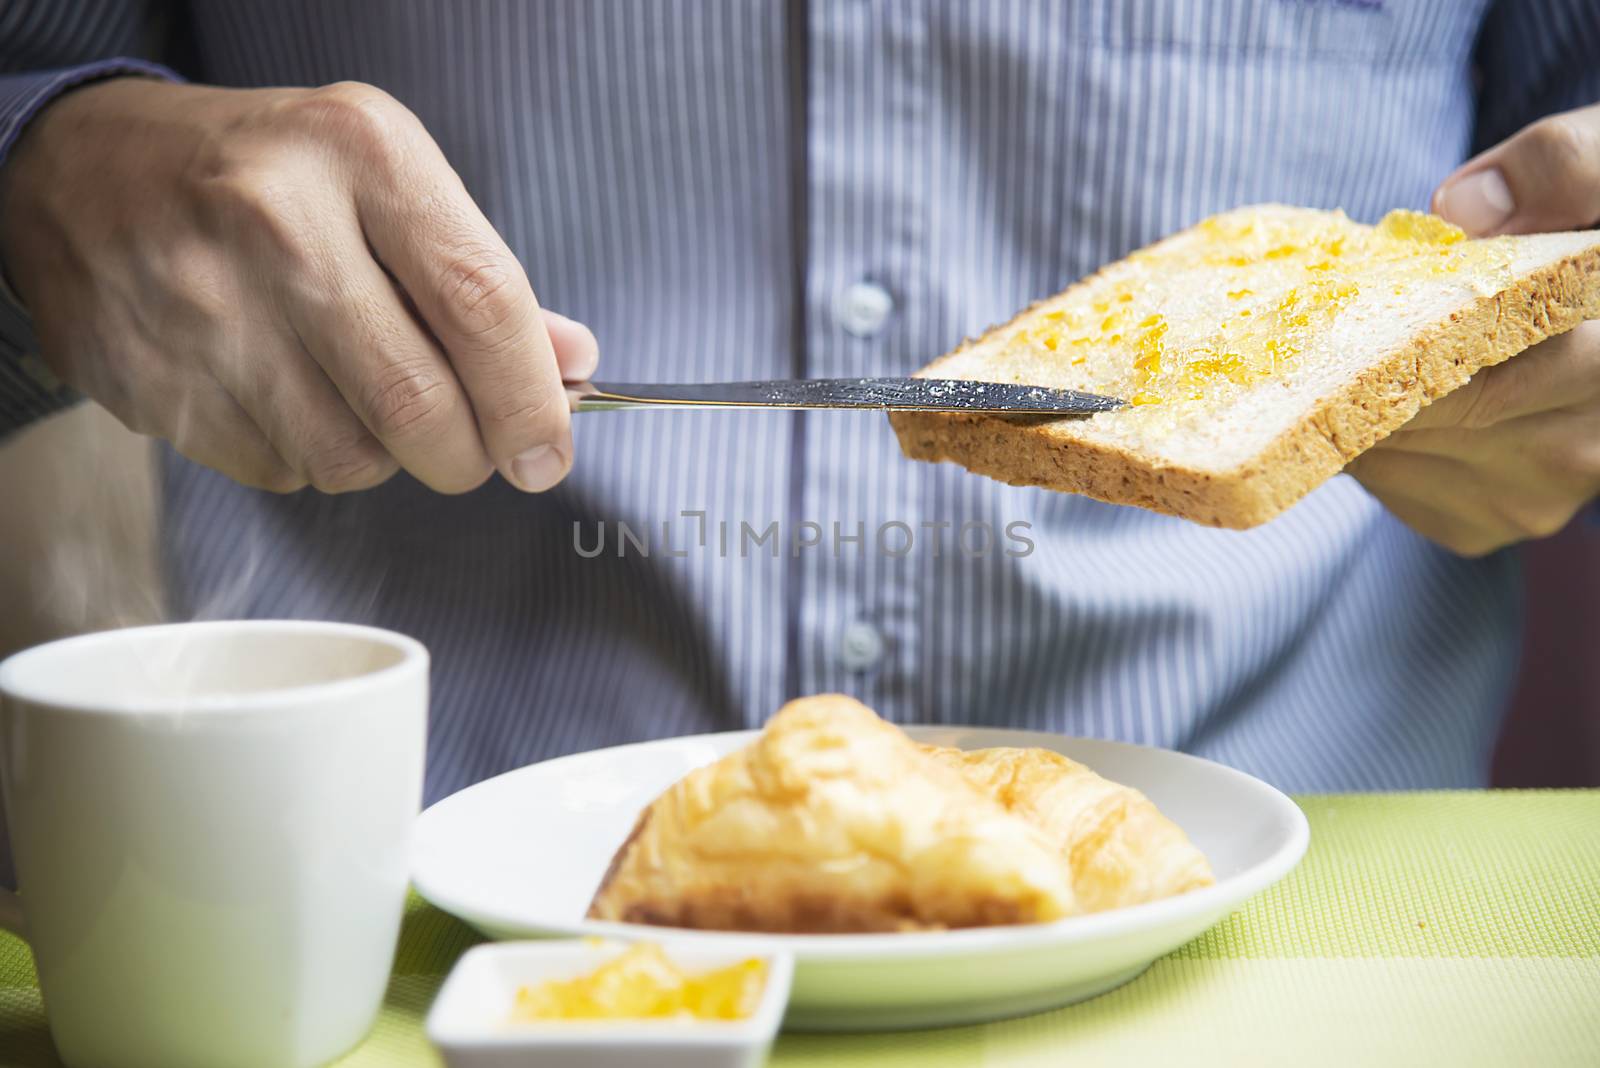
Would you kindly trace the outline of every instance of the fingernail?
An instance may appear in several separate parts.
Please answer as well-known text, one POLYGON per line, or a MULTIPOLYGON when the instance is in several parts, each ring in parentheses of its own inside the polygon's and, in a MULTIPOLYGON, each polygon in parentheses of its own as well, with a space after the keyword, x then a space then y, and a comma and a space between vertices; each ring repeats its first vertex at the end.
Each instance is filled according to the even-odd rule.
POLYGON ((541 492, 549 489, 561 480, 567 468, 566 459, 558 449, 549 445, 538 445, 518 455, 512 462, 513 481, 522 489, 529 492, 541 492))
POLYGON ((1479 235, 1492 232, 1507 221, 1514 214, 1516 207, 1511 191, 1501 171, 1497 168, 1490 168, 1466 176, 1448 184, 1441 189, 1439 197, 1439 214, 1470 233, 1479 235))

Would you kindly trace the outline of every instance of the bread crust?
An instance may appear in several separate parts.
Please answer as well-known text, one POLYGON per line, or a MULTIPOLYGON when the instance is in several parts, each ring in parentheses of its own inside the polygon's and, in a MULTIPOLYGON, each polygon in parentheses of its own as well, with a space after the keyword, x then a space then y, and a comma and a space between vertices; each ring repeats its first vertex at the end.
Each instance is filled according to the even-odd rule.
MULTIPOLYGON (((1600 248, 1590 247, 1523 276, 1514 285, 1461 307, 1448 318, 1423 331, 1322 398, 1292 426, 1242 464, 1222 472, 1157 462, 1121 445, 1085 440, 1062 431, 1060 423, 990 415, 895 412, 889 416, 905 456, 930 462, 951 461, 999 481, 1081 494, 1111 503, 1135 505, 1218 528, 1247 529, 1269 521, 1344 468, 1346 464, 1410 420, 1423 407, 1465 384, 1477 370, 1503 362, 1533 345, 1600 316, 1600 248)), ((941 365, 1015 326, 1033 312, 1043 300, 928 365, 919 375, 939 377, 941 365)), ((1116 419, 1115 412, 1092 418, 1116 419)))

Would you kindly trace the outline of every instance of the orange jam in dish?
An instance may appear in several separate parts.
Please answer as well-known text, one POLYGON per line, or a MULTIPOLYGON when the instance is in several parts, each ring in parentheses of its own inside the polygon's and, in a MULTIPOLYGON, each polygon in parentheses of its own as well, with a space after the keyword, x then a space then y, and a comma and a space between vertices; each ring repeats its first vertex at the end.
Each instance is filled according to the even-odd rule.
POLYGON ((767 979, 767 964, 760 959, 748 959, 724 968, 695 973, 680 970, 656 943, 636 943, 589 974, 566 980, 551 980, 518 989, 511 1016, 513 1023, 573 1020, 681 1019, 686 1020, 730 1021, 748 1018, 759 1004, 767 979))
POLYGON ((1472 272, 1475 285, 1508 271, 1509 255, 1501 240, 1469 241, 1463 231, 1435 216, 1408 210, 1391 211, 1375 227, 1356 224, 1339 212, 1285 213, 1281 209, 1232 213, 1203 220, 1194 239, 1164 243, 1132 254, 1090 289, 1071 293, 1062 303, 1014 331, 1005 343, 1015 351, 1043 352, 1039 367, 1051 384, 1122 395, 1140 409, 1251 387, 1285 370, 1325 340, 1326 331, 1363 295, 1365 286, 1381 301, 1403 295, 1412 285, 1444 275, 1472 272))

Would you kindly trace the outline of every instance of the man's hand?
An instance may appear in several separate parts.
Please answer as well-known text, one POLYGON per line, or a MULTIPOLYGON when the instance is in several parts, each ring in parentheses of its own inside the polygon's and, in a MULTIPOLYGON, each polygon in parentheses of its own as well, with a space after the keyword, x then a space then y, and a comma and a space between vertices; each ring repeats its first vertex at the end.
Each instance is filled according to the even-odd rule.
POLYGON ((570 469, 572 448, 563 380, 586 380, 595 368, 596 343, 586 327, 540 309, 521 266, 474 203, 422 125, 408 110, 378 89, 350 82, 319 89, 213 90, 128 77, 92 85, 64 96, 33 121, 0 177, 0 262, 33 316, 46 361, 62 379, 104 404, 132 429, 168 439, 184 454, 252 486, 287 492, 308 485, 334 493, 372 487, 401 467, 435 490, 460 493, 480 485, 495 469, 525 491, 547 490, 570 469))
MULTIPOLYGON (((1422 410, 1413 420, 1347 467, 1356 478, 1410 527, 1459 554, 1477 556, 1523 539, 1554 534, 1600 493, 1600 322, 1592 322, 1540 344, 1506 362, 1480 371, 1463 387, 1422 410)), ((1588 228, 1600 221, 1600 109, 1599 105, 1546 118, 1460 167, 1434 193, 1433 210, 1477 237, 1588 228)))

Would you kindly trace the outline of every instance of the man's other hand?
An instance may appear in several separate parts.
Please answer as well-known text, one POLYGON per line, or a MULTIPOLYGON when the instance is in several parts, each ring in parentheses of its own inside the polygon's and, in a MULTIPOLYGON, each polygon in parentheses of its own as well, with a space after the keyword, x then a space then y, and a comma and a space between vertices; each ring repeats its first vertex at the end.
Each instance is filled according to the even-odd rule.
MULTIPOLYGON (((1600 493, 1600 322, 1589 322, 1476 374, 1466 385, 1425 408, 1405 426, 1353 462, 1347 469, 1402 520, 1419 532, 1459 554, 1477 556, 1523 539, 1553 534, 1600 493)), ((1600 221, 1600 109, 1598 105, 1543 119, 1460 167, 1434 192, 1433 210, 1476 237, 1590 228, 1600 221)))

